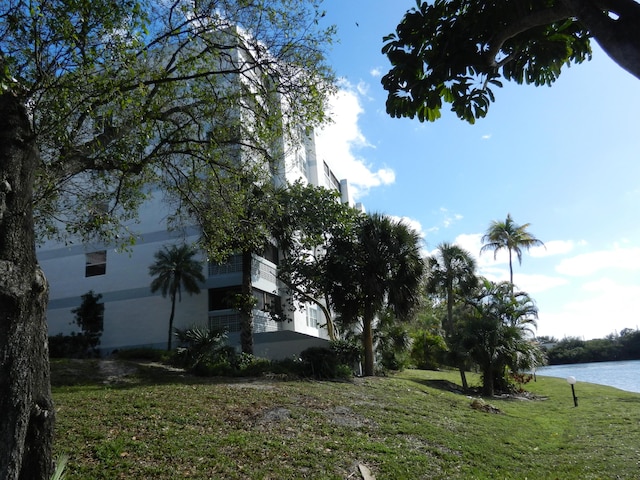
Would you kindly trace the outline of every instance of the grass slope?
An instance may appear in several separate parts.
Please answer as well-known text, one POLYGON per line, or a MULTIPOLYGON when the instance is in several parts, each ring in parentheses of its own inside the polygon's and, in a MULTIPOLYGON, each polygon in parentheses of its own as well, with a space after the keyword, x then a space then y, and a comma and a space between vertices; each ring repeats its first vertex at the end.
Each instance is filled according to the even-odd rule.
POLYGON ((574 408, 569 385, 563 379, 541 378, 526 387, 544 400, 484 399, 501 412, 497 414, 471 408, 472 399, 445 387, 460 380, 456 373, 409 370, 390 377, 359 379, 346 383, 266 380, 236 381, 201 379, 144 366, 106 382, 96 361, 81 362, 54 362, 52 369, 57 416, 56 454, 69 453, 67 479, 328 479, 360 478, 358 464, 365 464, 378 479, 640 479, 640 395, 607 387, 580 383, 575 387, 581 405, 574 408))

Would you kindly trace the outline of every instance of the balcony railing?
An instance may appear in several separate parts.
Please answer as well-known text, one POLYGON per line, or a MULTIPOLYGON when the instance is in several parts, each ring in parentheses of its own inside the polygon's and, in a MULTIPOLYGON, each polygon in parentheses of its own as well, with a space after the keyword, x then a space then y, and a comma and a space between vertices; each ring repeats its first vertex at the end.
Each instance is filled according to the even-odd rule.
MULTIPOLYGON (((242 255, 232 255, 227 263, 221 264, 210 263, 208 266, 208 272, 209 276, 214 276, 242 272, 242 255)), ((276 284, 277 272, 276 268, 262 259, 254 257, 254 261, 252 265, 252 276, 255 278, 260 278, 276 284)))
MULTIPOLYGON (((209 311, 209 328, 214 329, 221 329, 229 333, 240 332, 241 325, 240 318, 240 313, 234 310, 209 311)), ((254 310, 253 325, 254 333, 273 332, 281 330, 280 324, 272 319, 268 313, 258 310, 254 310)))

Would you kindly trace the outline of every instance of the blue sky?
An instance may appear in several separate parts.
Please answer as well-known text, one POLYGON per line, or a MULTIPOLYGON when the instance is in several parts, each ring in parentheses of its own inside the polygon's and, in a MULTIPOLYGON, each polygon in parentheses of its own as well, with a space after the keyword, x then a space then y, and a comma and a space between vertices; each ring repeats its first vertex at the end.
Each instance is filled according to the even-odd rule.
POLYGON ((567 69, 552 88, 510 84, 494 91, 497 97, 486 118, 470 126, 446 110, 438 122, 422 124, 416 120, 392 119, 385 112, 386 93, 379 82, 390 66, 381 52, 383 35, 389 34, 416 0, 325 0, 326 22, 337 26, 339 42, 329 50, 329 60, 340 79, 340 91, 332 101, 334 123, 319 133, 318 155, 328 161, 341 178, 348 178, 355 194, 368 210, 403 218, 422 233, 427 253, 444 241, 457 243, 477 256, 481 274, 493 280, 508 280, 507 255, 494 259, 490 252, 479 256, 480 238, 492 220, 504 220, 509 212, 517 224, 530 223, 529 231, 545 243, 547 248, 524 252, 522 266, 514 265, 514 283, 534 297, 539 308, 538 335, 600 338, 617 331, 640 326, 640 120, 640 82, 620 68, 595 46, 593 61, 567 69))

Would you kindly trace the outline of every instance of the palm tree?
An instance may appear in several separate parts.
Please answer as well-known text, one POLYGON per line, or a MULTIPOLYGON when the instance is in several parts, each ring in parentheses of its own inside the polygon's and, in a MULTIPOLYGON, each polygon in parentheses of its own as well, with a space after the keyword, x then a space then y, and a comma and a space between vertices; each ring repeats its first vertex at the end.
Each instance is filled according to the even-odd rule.
MULTIPOLYGON (((453 317, 453 309, 456 299, 469 293, 477 284, 477 278, 475 274, 476 262, 468 251, 456 245, 445 242, 438 245, 436 254, 428 258, 427 263, 428 270, 426 287, 428 293, 438 294, 445 299, 447 315, 444 329, 449 347, 453 347, 454 322, 453 317)), ((458 357, 458 365, 464 390, 468 388, 463 362, 458 357)))
POLYGON ((510 214, 507 214, 506 221, 492 221, 487 231, 480 241, 484 244, 480 251, 481 255, 484 251, 493 250, 495 259, 499 250, 506 249, 509 255, 510 282, 513 286, 512 252, 515 252, 520 265, 522 260, 522 248, 528 250, 534 246, 544 246, 544 243, 535 237, 527 231, 530 224, 517 225, 513 220, 510 214))
POLYGON ((427 292, 439 294, 445 298, 447 309, 447 319, 444 331, 450 334, 453 329, 453 308, 457 295, 466 295, 477 283, 477 278, 475 274, 476 262, 468 251, 458 246, 445 242, 438 245, 436 254, 428 258, 427 263, 428 270, 427 277, 427 292))
POLYGON ((204 282, 205 278, 202 272, 202 263, 193 259, 196 251, 190 246, 184 244, 179 246, 173 245, 158 251, 154 254, 155 261, 149 268, 149 274, 154 278, 151 284, 151 289, 153 293, 160 291, 163 297, 170 296, 172 302, 169 323, 167 350, 171 350, 171 344, 176 298, 180 303, 183 290, 190 295, 200 293, 200 288, 198 282, 204 282))
POLYGON ((327 266, 326 271, 331 283, 329 296, 335 309, 347 323, 362 322, 362 340, 364 352, 364 374, 369 376, 374 374, 373 327, 377 315, 388 307, 398 319, 406 319, 412 314, 420 299, 419 292, 424 270, 424 263, 420 255, 420 239, 417 233, 401 222, 396 222, 383 214, 363 215, 353 234, 334 238, 328 248, 326 258, 327 266))
POLYGON ((513 292, 513 284, 505 282, 497 283, 484 280, 476 295, 467 300, 468 309, 461 333, 461 342, 481 369, 483 382, 483 394, 491 396, 495 389, 504 389, 507 385, 506 373, 509 369, 514 372, 534 367, 541 356, 538 347, 530 340, 533 336, 533 330, 536 326, 537 308, 531 297, 525 292, 513 292))

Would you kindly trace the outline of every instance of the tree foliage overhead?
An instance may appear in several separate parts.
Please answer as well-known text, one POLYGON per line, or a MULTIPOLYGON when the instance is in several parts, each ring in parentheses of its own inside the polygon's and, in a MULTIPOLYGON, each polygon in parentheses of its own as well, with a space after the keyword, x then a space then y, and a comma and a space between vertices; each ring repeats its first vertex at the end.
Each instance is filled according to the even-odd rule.
POLYGON ((502 86, 501 78, 522 84, 551 85, 559 76, 563 66, 591 59, 590 39, 595 39, 607 54, 623 68, 640 79, 640 4, 635 0, 500 0, 491 2, 471 0, 417 0, 417 6, 408 11, 393 33, 385 37, 382 51, 390 60, 392 68, 382 79, 383 87, 388 91, 387 112, 393 117, 417 117, 420 121, 440 119, 443 103, 448 103, 458 117, 471 123, 487 114, 490 103, 495 100, 492 88, 502 86))
POLYGON ((324 96, 331 89, 332 74, 324 59, 323 49, 331 40, 333 29, 318 26, 322 13, 316 0, 280 0, 260 3, 230 0, 154 2, 145 0, 7 1, 0 8, 0 85, 18 95, 29 108, 41 158, 35 193, 35 215, 41 232, 51 237, 66 234, 114 238, 131 219, 153 184, 176 199, 176 205, 193 212, 210 204, 209 197, 222 194, 226 201, 217 226, 231 225, 231 216, 244 199, 236 177, 265 175, 287 146, 300 140, 297 124, 313 126, 324 120, 324 96), (236 160, 240 154, 253 160, 241 167, 236 160))
POLYGON ((105 243, 122 243, 135 238, 134 221, 138 208, 155 190, 174 203, 176 224, 209 221, 208 231, 223 233, 206 237, 207 250, 219 253, 229 247, 227 227, 243 221, 246 187, 260 185, 272 174, 286 149, 300 141, 300 126, 315 126, 324 120, 324 100, 331 91, 334 77, 324 58, 324 47, 332 40, 333 28, 321 26, 320 0, 211 0, 203 2, 188 0, 5 0, 0 3, 0 247, 0 311, 4 313, 0 344, 1 368, 0 397, 3 414, 0 418, 0 478, 49 479, 52 473, 51 450, 54 415, 50 393, 45 314, 48 288, 36 261, 35 236, 58 239, 98 239, 105 243), (198 215, 211 206, 217 207, 218 215, 198 215))

